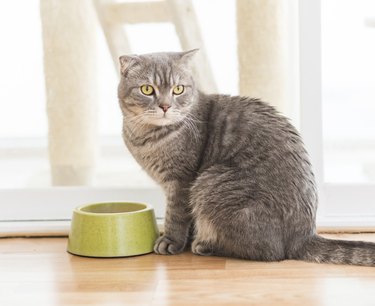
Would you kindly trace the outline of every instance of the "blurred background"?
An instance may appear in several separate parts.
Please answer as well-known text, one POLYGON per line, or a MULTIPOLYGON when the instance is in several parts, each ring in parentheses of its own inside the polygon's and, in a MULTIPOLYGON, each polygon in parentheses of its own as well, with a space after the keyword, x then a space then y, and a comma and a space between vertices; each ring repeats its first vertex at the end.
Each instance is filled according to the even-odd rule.
MULTIPOLYGON (((120 13, 127 10, 126 1, 58 1, 16 0, 0 2, 0 188, 43 188, 53 186, 87 185, 97 187, 156 188, 154 183, 139 167, 124 146, 121 137, 122 120, 116 96, 118 73, 114 65, 116 52, 126 42, 123 52, 144 53, 163 51, 178 51, 191 47, 201 48, 202 54, 198 60, 196 69, 198 77, 203 78, 202 90, 234 95, 243 94, 261 98, 274 105, 299 127, 298 70, 298 30, 297 1, 255 1, 215 0, 169 1, 159 11, 156 6, 159 1, 132 1, 126 14, 120 13), (122 42, 116 41, 116 37, 124 37, 122 42)), ((324 160, 324 181, 334 183, 375 183, 375 0, 323 0, 321 10, 322 64, 322 105, 324 160)))
MULTIPOLYGON (((40 0, 18 0, 16 1, 0 1, 0 35, 1 39, 0 62, 0 188, 10 188, 48 187, 52 185, 48 147, 48 121, 42 26, 40 0)), ((109 186, 132 187, 155 185, 135 162, 126 149, 121 139, 122 119, 117 99, 118 75, 105 36, 94 7, 88 3, 83 5, 85 10, 82 18, 88 18, 92 26, 88 31, 91 41, 91 50, 85 50, 94 60, 95 80, 86 80, 95 83, 92 90, 96 92, 91 106, 97 110, 95 138, 97 150, 95 161, 95 169, 92 180, 78 183, 105 187, 109 186)), ((234 1, 215 1, 215 10, 212 9, 212 1, 193 1, 193 5, 207 52, 215 82, 222 93, 238 94, 238 65, 236 51, 236 14, 234 1)), ((145 53, 163 51, 178 51, 182 50, 174 25, 168 22, 123 25, 129 44, 129 49, 133 53, 145 53)), ((50 39, 59 39, 58 33, 54 33, 50 39)), ((62 185, 71 185, 70 181, 65 181, 62 185)), ((75 1, 70 1, 72 11, 75 1)), ((71 66, 71 74, 77 73, 71 66)), ((64 77, 58 83, 67 81, 64 77)))

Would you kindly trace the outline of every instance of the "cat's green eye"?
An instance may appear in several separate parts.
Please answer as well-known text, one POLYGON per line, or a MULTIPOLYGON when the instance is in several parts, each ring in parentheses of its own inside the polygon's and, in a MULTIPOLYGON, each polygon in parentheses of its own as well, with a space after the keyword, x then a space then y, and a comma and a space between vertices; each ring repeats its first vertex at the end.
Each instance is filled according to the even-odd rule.
POLYGON ((182 94, 184 91, 184 86, 182 85, 178 85, 174 87, 173 90, 173 94, 178 95, 182 94))
POLYGON ((154 89, 151 85, 142 85, 140 88, 141 92, 145 95, 149 96, 153 94, 155 90, 154 89))

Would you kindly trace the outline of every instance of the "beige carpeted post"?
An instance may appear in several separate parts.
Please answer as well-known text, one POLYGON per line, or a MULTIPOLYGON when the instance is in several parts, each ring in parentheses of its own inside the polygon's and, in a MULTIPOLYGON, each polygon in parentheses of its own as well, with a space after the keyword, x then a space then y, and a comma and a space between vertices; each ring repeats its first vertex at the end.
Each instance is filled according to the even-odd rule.
POLYGON ((95 38, 96 34, 95 21, 91 0, 40 0, 40 7, 43 33, 44 53, 44 63, 49 133, 49 152, 52 180, 53 185, 86 185, 91 183, 95 166, 96 152, 97 145, 96 141, 97 129, 96 114, 97 110, 96 99, 95 38))
POLYGON ((285 15, 285 0, 237 0, 237 20, 238 42, 238 50, 240 73, 240 94, 253 97, 260 98, 277 107, 280 111, 284 112, 287 107, 286 105, 288 97, 287 68, 287 58, 286 49, 287 45, 285 15))

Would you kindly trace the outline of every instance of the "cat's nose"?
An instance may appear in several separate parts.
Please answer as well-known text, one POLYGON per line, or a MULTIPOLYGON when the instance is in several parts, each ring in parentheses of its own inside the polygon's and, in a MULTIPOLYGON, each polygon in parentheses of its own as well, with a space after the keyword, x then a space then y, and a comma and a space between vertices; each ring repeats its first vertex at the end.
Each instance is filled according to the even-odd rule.
POLYGON ((164 111, 165 114, 171 106, 172 105, 164 104, 160 104, 159 107, 160 108, 164 111))

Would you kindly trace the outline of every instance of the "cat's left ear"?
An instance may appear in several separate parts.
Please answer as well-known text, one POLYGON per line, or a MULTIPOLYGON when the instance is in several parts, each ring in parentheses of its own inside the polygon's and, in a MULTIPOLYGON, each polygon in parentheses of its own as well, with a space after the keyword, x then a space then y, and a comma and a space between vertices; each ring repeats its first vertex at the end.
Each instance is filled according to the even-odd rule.
POLYGON ((193 49, 188 51, 182 52, 180 54, 180 59, 184 64, 188 64, 190 63, 192 59, 199 50, 198 47, 197 49, 193 49))
POLYGON ((119 60, 120 64, 120 73, 124 75, 138 60, 138 56, 136 55, 122 55, 124 56, 120 56, 119 60))

